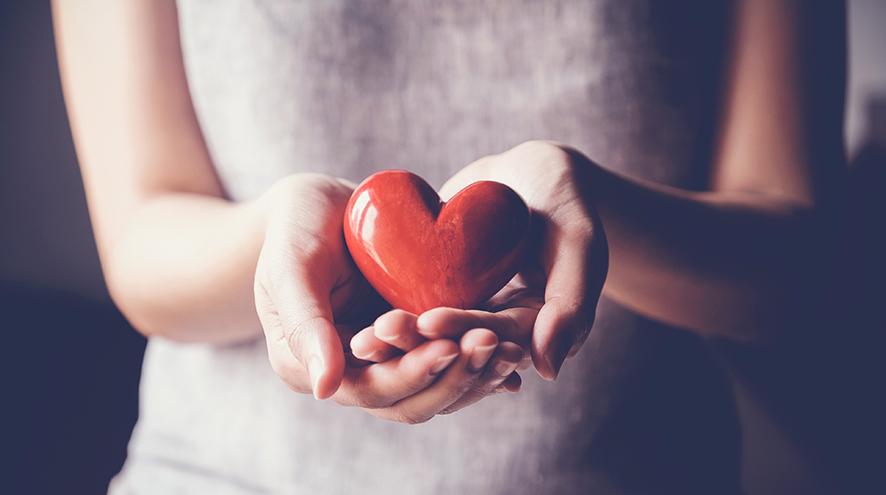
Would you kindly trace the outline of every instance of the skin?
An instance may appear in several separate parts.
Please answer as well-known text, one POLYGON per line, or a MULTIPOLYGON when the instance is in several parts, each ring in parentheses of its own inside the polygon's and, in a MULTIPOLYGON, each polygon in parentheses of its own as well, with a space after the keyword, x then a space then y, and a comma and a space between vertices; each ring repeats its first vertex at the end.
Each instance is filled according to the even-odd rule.
MULTIPOLYGON (((743 1, 737 6, 734 46, 709 191, 689 191, 621 176, 600 166, 568 145, 544 141, 525 143, 503 153, 479 159, 454 176, 443 188, 443 198, 475 180, 498 180, 517 190, 537 212, 566 213, 549 219, 554 235, 544 241, 556 247, 556 257, 540 259, 548 279, 530 290, 534 301, 521 300, 490 311, 435 309, 419 316, 416 332, 425 337, 456 336, 469 327, 486 326, 529 346, 536 368, 545 379, 556 376, 567 346, 575 353, 588 331, 581 322, 592 323, 603 253, 593 255, 598 227, 605 227, 610 259, 604 292, 608 297, 650 318, 703 335, 757 344, 797 337, 788 331, 814 324, 817 306, 824 307, 821 291, 829 279, 838 229, 834 219, 846 167, 842 136, 843 93, 845 82, 845 15, 845 6, 838 2, 789 2, 743 1), (553 303, 577 309, 577 314, 558 310, 572 324, 551 326, 544 309, 553 303), (557 280, 556 262, 575 278, 570 282, 557 280), (551 344, 554 335, 567 335, 565 345, 551 344), (527 313, 541 308, 536 319, 527 313), (521 318, 505 317, 520 311, 521 318)), ((382 342, 358 333, 355 342, 365 356, 385 348, 382 342)))
POLYGON ((265 335, 271 366, 293 390, 357 407, 387 419, 415 424, 469 405, 496 391, 517 389, 521 380, 515 370, 530 359, 541 376, 553 380, 570 351, 577 351, 591 327, 600 291, 641 314, 704 335, 747 341, 763 341, 810 315, 808 303, 814 299, 815 272, 830 261, 827 239, 833 231, 831 212, 844 165, 841 133, 845 39, 842 3, 747 0, 737 5, 734 43, 709 191, 685 191, 614 174, 565 144, 536 141, 476 161, 454 176, 440 192, 444 199, 476 179, 498 180, 517 190, 538 217, 542 235, 525 270, 481 310, 438 308, 416 316, 398 310, 349 320, 343 309, 373 298, 350 263, 341 242, 341 210, 353 185, 331 177, 303 173, 282 179, 255 201, 233 202, 226 200, 195 117, 182 62, 175 5, 172 0, 52 2, 62 81, 103 269, 112 297, 131 322, 145 335, 183 341, 225 344, 265 335))
POLYGON ((235 203, 225 199, 197 122, 187 86, 181 55, 175 6, 173 1, 56 3, 52 7, 64 90, 103 270, 112 298, 136 328, 147 336, 183 341, 224 344, 266 335, 271 366, 292 389, 356 406, 388 419, 410 423, 426 421, 466 393, 502 381, 489 370, 521 360, 489 331, 468 332, 456 342, 447 340, 417 349, 390 363, 348 365, 334 322, 332 294, 347 269, 341 244, 329 240, 331 232, 341 232, 341 213, 352 186, 333 178, 301 173, 282 179, 255 201, 235 203), (451 362, 442 374, 428 381, 429 372, 447 356, 451 362), (480 371, 469 365, 471 356, 489 355, 480 371))
MULTIPOLYGON (((452 177, 441 189, 441 198, 447 199, 468 184, 484 178, 503 182, 519 192, 532 211, 534 232, 528 238, 542 240, 529 247, 527 267, 489 302, 486 310, 461 310, 453 308, 436 308, 419 315, 409 315, 416 323, 400 328, 414 335, 398 337, 412 344, 420 344, 424 339, 455 338, 472 328, 490 328, 501 336, 526 348, 539 374, 546 379, 554 379, 568 352, 579 347, 593 324, 597 302, 606 276, 608 259, 606 240, 581 179, 568 163, 556 163, 549 159, 564 154, 556 143, 528 142, 496 156, 482 158, 452 177)), ((392 350, 380 336, 377 324, 375 329, 364 329, 351 343, 355 354, 369 356, 375 351, 386 357, 392 350), (375 340, 368 335, 369 331, 375 333, 375 340)), ((409 346, 401 346, 399 350, 408 350, 409 346)))

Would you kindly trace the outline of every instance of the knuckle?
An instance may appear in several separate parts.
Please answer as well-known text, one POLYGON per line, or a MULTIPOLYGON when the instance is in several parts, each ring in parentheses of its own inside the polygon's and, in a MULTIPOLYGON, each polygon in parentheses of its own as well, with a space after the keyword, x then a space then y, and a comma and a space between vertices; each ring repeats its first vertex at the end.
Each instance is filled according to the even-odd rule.
POLYGON ((365 397, 358 393, 359 394, 351 395, 346 399, 339 403, 348 407, 354 407, 364 409, 375 409, 368 406, 369 402, 365 397))
POLYGON ((520 156, 530 160, 544 169, 546 174, 556 178, 567 177, 572 178, 572 174, 576 167, 576 162, 573 155, 574 151, 563 144, 552 141, 536 140, 533 140, 522 143, 510 151, 520 156))
POLYGON ((489 377, 470 391, 467 395, 478 397, 483 397, 490 394, 493 390, 505 380, 508 376, 501 376, 496 374, 489 377))
POLYGON ((426 414, 422 414, 405 407, 397 408, 394 416, 396 421, 404 424, 415 425, 424 423, 430 420, 432 416, 426 414))
MULTIPOLYGON (((306 347, 310 333, 307 329, 315 322, 326 322, 325 318, 321 316, 314 316, 296 321, 286 322, 284 327, 289 329, 285 331, 283 337, 286 341, 290 349, 298 356, 300 351, 306 347)), ((319 308, 313 308, 310 312, 319 313, 319 308)))
POLYGON ((513 151, 517 151, 535 154, 542 154, 553 157, 561 157, 567 154, 563 146, 553 141, 541 140, 529 140, 524 142, 523 142, 513 148, 513 151))
POLYGON ((353 406, 365 409, 380 409, 388 407, 392 404, 392 400, 384 395, 374 391, 370 385, 366 375, 359 375, 354 384, 355 393, 351 400, 353 406))
POLYGON ((363 409, 368 411, 372 411, 372 409, 361 407, 358 402, 357 397, 348 391, 344 391, 340 389, 331 398, 335 403, 343 407, 363 409))
POLYGON ((480 383, 481 382, 479 373, 473 376, 468 378, 461 383, 451 386, 447 392, 447 397, 449 397, 453 400, 456 400, 464 395, 476 390, 480 383))
POLYGON ((375 394, 359 394, 353 398, 353 404, 354 406, 366 409, 380 409, 390 405, 386 399, 375 394))
POLYGON ((446 408, 445 408, 437 414, 442 415, 449 415, 454 413, 458 411, 460 409, 459 408, 451 406, 446 408))

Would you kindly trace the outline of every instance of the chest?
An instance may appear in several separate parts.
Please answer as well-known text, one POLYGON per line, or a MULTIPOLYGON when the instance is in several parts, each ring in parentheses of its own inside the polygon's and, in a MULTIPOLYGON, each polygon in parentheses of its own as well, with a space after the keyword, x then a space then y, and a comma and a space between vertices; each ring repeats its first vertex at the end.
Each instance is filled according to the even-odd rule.
POLYGON ((726 7, 718 2, 670 3, 666 7, 649 0, 458 1, 436 2, 345 0, 295 2, 179 0, 183 47, 195 106, 218 170, 235 198, 257 194, 278 177, 298 171, 320 171, 356 180, 384 167, 415 170, 437 186, 458 169, 482 155, 498 152, 527 139, 552 139, 576 146, 600 163, 629 174, 686 187, 703 187, 715 123, 725 44, 726 7))

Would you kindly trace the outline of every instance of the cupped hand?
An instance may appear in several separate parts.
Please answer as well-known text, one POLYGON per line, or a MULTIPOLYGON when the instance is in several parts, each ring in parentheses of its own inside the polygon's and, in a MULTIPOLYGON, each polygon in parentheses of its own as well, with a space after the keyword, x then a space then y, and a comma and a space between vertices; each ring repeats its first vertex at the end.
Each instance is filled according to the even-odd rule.
MULTIPOLYGON (((534 365, 543 378, 554 380, 567 356, 576 353, 584 342, 593 324, 598 300, 608 271, 608 247, 602 225, 593 206, 591 195, 590 160, 575 150, 552 142, 529 141, 502 153, 477 160, 455 175, 443 187, 440 194, 446 199, 468 184, 477 180, 494 180, 508 185, 521 195, 533 213, 533 224, 524 269, 507 287, 490 301, 488 313, 448 311, 446 315, 453 323, 447 323, 442 317, 437 328, 441 330, 450 325, 456 330, 463 328, 465 319, 476 318, 472 325, 488 322, 492 325, 497 322, 508 331, 522 335, 529 331, 530 351, 534 365), (530 317, 504 319, 518 308, 538 307, 537 317, 530 325, 530 317)), ((428 337, 436 336, 437 332, 429 332, 428 337)))
POLYGON ((254 290, 257 311, 265 333, 270 363, 278 376, 293 390, 320 398, 331 398, 340 404, 362 407, 372 414, 390 420, 411 423, 426 421, 466 395, 486 395, 476 390, 489 386, 489 375, 495 373, 491 362, 500 363, 502 355, 515 367, 522 357, 522 349, 499 343, 497 335, 489 330, 468 331, 459 336, 459 342, 449 339, 424 339, 404 352, 371 361, 352 358, 347 349, 354 327, 359 328, 385 309, 384 304, 369 287, 349 258, 342 236, 343 212, 354 186, 349 183, 322 175, 299 174, 280 181, 263 198, 268 213, 265 239, 257 265, 254 290))
POLYGON ((345 371, 346 361, 340 335, 334 319, 360 291, 362 281, 348 259, 341 236, 341 218, 352 187, 344 181, 318 174, 295 174, 276 183, 262 198, 267 212, 266 235, 257 263, 254 290, 256 307, 266 338, 270 362, 275 372, 294 390, 313 393, 317 398, 328 398, 339 388, 345 371))
POLYGON ((530 140, 503 153, 483 158, 471 164, 451 178, 440 191, 445 199, 475 180, 494 180, 508 185, 521 195, 533 213, 533 224, 524 269, 505 289, 493 298, 488 305, 489 313, 449 311, 441 315, 437 327, 426 335, 433 337, 446 328, 463 329, 467 319, 471 325, 498 323, 502 331, 524 335, 529 331, 530 351, 534 365, 543 378, 554 380, 568 354, 576 353, 587 337, 595 317, 597 304, 608 269, 608 247, 602 225, 592 204, 590 171, 591 161, 575 150, 552 142, 530 140), (533 322, 527 314, 522 318, 510 317, 514 311, 535 307, 539 310, 533 322))
POLYGON ((396 309, 383 314, 370 326, 355 335, 349 342, 355 357, 372 362, 388 362, 403 353, 407 356, 431 342, 449 341, 453 338, 460 339, 460 358, 440 381, 433 387, 440 387, 437 394, 423 393, 424 397, 414 397, 404 404, 417 416, 425 420, 438 414, 447 414, 457 411, 494 393, 504 391, 517 392, 522 381, 516 370, 524 358, 523 348, 516 343, 503 340, 495 330, 481 327, 468 328, 456 335, 429 339, 419 332, 417 316, 407 311, 396 309))
MULTIPOLYGON (((591 204, 589 179, 586 173, 590 162, 578 152, 554 143, 534 141, 522 144, 501 154, 482 158, 457 173, 441 188, 441 197, 445 200, 477 180, 492 180, 504 183, 518 192, 533 212, 532 228, 525 256, 525 265, 517 276, 479 310, 464 310, 452 308, 436 308, 415 316, 415 339, 455 338, 476 327, 494 331, 502 339, 527 347, 538 373, 545 379, 555 379, 567 355, 576 353, 589 333, 608 268, 608 248, 600 222, 591 204)), ((392 352, 374 328, 375 338, 370 337, 368 328, 351 341, 365 354, 392 352)))
POLYGON ((447 308, 435 308, 418 315, 399 309, 392 310, 380 316, 373 325, 362 330, 351 339, 350 344, 354 356, 367 361, 382 362, 432 342, 450 339, 461 339, 463 348, 468 337, 474 335, 484 335, 488 348, 463 349, 463 355, 469 356, 467 362, 459 363, 466 368, 465 378, 469 385, 456 394, 452 394, 447 403, 439 402, 440 409, 434 414, 449 414, 477 402, 487 396, 503 391, 518 392, 523 381, 517 370, 529 366, 529 354, 524 351, 528 343, 532 327, 542 303, 536 298, 528 296, 524 290, 516 289, 513 282, 496 296, 502 304, 511 304, 496 312, 447 308), (480 360, 489 356, 485 372, 480 360))

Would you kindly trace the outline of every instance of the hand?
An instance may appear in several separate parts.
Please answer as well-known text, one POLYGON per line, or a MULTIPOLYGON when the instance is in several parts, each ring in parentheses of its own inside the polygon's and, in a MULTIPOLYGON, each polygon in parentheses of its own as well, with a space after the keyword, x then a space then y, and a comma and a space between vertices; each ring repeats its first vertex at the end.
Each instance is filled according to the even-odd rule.
POLYGON ((430 325, 431 316, 424 316, 430 323, 424 334, 429 337, 460 331, 468 326, 481 326, 492 329, 517 341, 528 338, 533 362, 542 378, 555 379, 567 355, 574 355, 584 342, 593 324, 597 304, 608 270, 608 248, 603 229, 591 202, 590 179, 587 173, 590 161, 575 150, 551 142, 529 141, 501 154, 480 159, 453 176, 441 189, 442 197, 447 198, 472 182, 485 179, 503 182, 521 195, 533 213, 533 231, 529 237, 536 242, 528 249, 525 269, 489 302, 487 313, 474 311, 438 310, 435 325, 430 325), (539 310, 533 322, 528 313, 533 309, 539 310))
MULTIPOLYGON (((484 328, 470 328, 460 333, 460 358, 440 381, 426 391, 402 402, 400 406, 411 410, 413 418, 429 419, 435 415, 452 413, 478 401, 491 394, 504 391, 517 392, 521 384, 521 377, 515 371, 525 356, 521 346, 512 342, 501 341, 495 332, 484 328), (439 392, 431 394, 433 388, 439 388, 439 392)), ((419 333, 417 316, 404 310, 395 309, 379 317, 372 326, 361 331, 351 339, 351 350, 357 358, 373 362, 385 362, 405 352, 407 356, 431 342, 450 341, 446 338, 429 340, 419 333)))
MULTIPOLYGON (((519 193, 533 212, 533 231, 529 237, 535 242, 528 247, 525 268, 481 310, 462 310, 451 308, 436 308, 416 317, 416 332, 424 338, 457 337, 474 328, 493 330, 501 339, 528 346, 535 367, 543 378, 555 379, 567 355, 576 353, 586 338, 593 323, 597 303, 608 268, 608 250, 603 230, 590 202, 589 180, 584 173, 588 160, 575 151, 552 143, 535 141, 522 144, 502 154, 483 158, 471 164, 451 178, 440 191, 444 201, 469 184, 479 180, 494 180, 507 184, 519 193)), ((363 353, 388 352, 381 341, 360 335, 363 353)))
POLYGON ((372 414, 391 420, 412 423, 425 421, 451 404, 478 383, 478 376, 489 372, 487 363, 494 352, 518 363, 523 354, 519 348, 499 348, 497 336, 489 331, 465 332, 459 344, 449 339, 428 340, 382 362, 374 363, 346 358, 346 345, 352 334, 351 328, 371 314, 377 315, 385 308, 350 261, 342 237, 343 212, 353 187, 346 182, 320 175, 300 174, 285 179, 276 185, 262 198, 268 213, 265 239, 256 269, 255 286, 256 307, 265 333, 270 362, 274 370, 291 389, 303 393, 312 393, 318 398, 332 398, 340 404, 362 407, 372 414))

